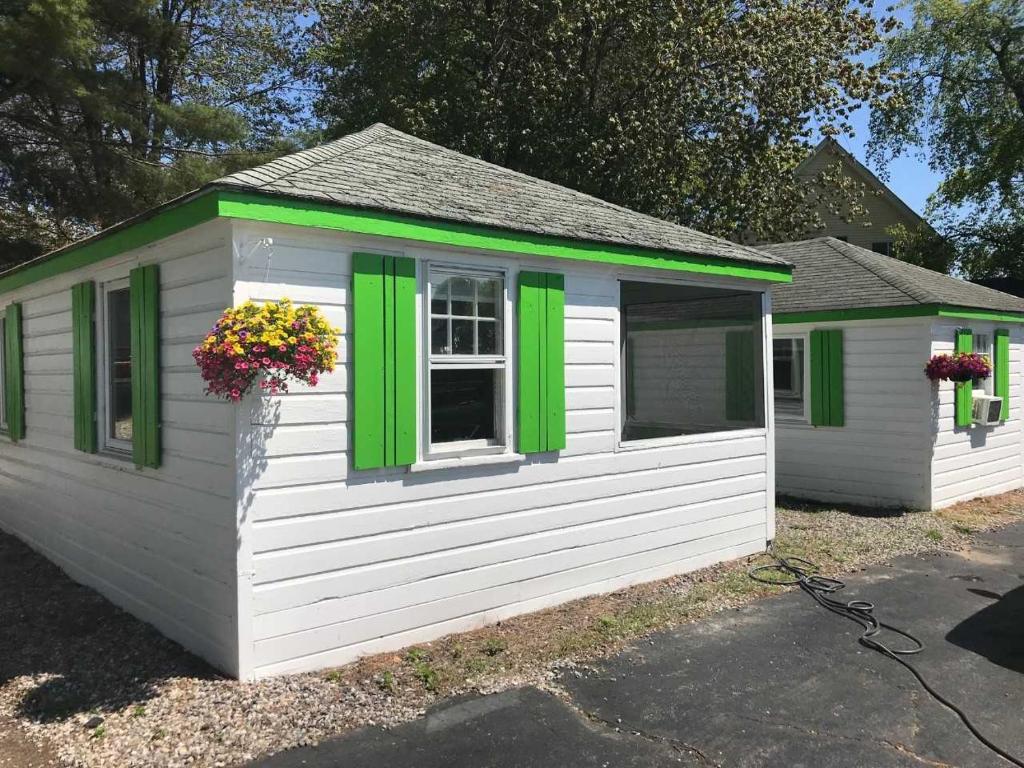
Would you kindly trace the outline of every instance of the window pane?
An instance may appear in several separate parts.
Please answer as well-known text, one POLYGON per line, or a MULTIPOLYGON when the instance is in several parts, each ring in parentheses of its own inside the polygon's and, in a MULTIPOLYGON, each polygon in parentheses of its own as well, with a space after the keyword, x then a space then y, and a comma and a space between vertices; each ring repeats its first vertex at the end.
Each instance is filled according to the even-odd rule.
POLYGON ((441 443, 470 440, 496 440, 496 406, 500 399, 500 382, 501 372, 493 369, 466 369, 456 370, 436 369, 431 372, 431 390, 430 395, 431 443, 441 443))
POLYGON ((443 315, 448 313, 448 299, 449 279, 445 278, 432 286, 431 307, 431 313, 443 315))
POLYGON ((773 347, 774 401, 777 414, 785 416, 805 417, 804 371, 804 339, 774 339, 773 347))
POLYGON ((488 355, 499 354, 500 350, 498 346, 497 329, 497 323, 493 321, 481 320, 477 323, 478 343, 478 354, 483 355, 488 355))
POLYGON ((452 315, 472 316, 474 312, 474 280, 469 278, 459 277, 450 278, 451 294, 451 311, 452 315))
POLYGON ((500 281, 495 279, 482 279, 477 281, 477 286, 478 316, 483 317, 493 318, 497 317, 497 310, 500 299, 501 292, 500 287, 500 281))
POLYGON ((435 354, 446 354, 449 352, 448 347, 448 331, 449 321, 445 318, 433 318, 431 321, 431 352, 435 354))
POLYGON ((132 440, 132 417, 130 337, 130 301, 128 288, 107 293, 108 342, 107 357, 109 368, 109 434, 113 439, 128 441, 132 440))
POLYGON ((460 355, 472 355, 474 352, 474 321, 456 319, 451 321, 452 325, 452 347, 451 354, 460 355))
POLYGON ((761 299, 758 293, 688 286, 622 281, 621 286, 621 350, 624 375, 622 440, 626 441, 764 426, 761 299))

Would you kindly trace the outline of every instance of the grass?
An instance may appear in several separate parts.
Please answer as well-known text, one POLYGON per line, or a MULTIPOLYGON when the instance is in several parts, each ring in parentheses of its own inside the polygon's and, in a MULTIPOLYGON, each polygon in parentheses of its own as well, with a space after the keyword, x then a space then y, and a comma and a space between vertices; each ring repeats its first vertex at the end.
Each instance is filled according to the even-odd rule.
MULTIPOLYGON (((354 683, 371 679, 381 691, 418 691, 436 697, 503 685, 503 681, 525 678, 555 664, 585 661, 617 650, 657 630, 696 620, 788 589, 751 580, 747 569, 768 559, 758 555, 656 582, 638 585, 610 594, 593 596, 533 614, 517 617, 496 625, 408 649, 403 655, 388 654, 367 658, 336 671, 338 680, 354 683)), ((868 509, 782 500, 777 513, 776 553, 800 557, 819 565, 822 573, 838 575, 905 554, 967 545, 971 534, 1024 518, 1024 491, 960 504, 937 512, 868 509)))

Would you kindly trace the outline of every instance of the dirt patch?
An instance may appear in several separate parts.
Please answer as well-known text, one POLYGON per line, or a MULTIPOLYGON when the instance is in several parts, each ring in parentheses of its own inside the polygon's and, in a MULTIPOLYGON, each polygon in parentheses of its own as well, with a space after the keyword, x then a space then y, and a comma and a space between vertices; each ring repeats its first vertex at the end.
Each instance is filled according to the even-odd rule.
MULTIPOLYGON (((88 766, 231 766, 267 753, 316 742, 351 727, 369 724, 388 726, 415 717, 438 699, 472 691, 490 692, 524 684, 546 685, 558 669, 590 661, 618 650, 655 630, 694 620, 780 590, 748 579, 749 558, 608 594, 591 597, 400 652, 376 656, 336 669, 245 684, 226 679, 155 631, 63 575, 60 570, 12 538, 0 535, 0 616, 10 617, 9 630, 0 635, 0 719, 0 756, 21 749, 21 761, 9 765, 50 766, 58 756, 64 764, 88 766)), ((1024 492, 960 504, 937 513, 845 508, 785 501, 778 507, 776 552, 804 557, 836 576, 909 553, 964 548, 975 533, 1024 518, 1024 492)))

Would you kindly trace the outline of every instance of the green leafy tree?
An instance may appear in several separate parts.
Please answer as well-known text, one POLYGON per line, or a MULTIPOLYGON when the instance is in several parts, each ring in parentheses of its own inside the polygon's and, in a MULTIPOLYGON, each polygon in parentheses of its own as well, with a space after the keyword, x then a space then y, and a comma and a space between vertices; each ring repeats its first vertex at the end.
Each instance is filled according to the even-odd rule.
POLYGON ((378 121, 481 158, 584 191, 651 214, 724 235, 772 238, 795 236, 820 223, 815 209, 826 197, 850 193, 842 184, 800 184, 792 172, 808 152, 813 125, 823 125, 826 132, 846 131, 850 110, 883 94, 888 85, 880 67, 863 64, 860 56, 875 46, 889 21, 872 16, 870 4, 837 0, 695 0, 366 0, 322 5, 314 54, 323 91, 316 110, 337 136, 378 121))
POLYGON ((929 200, 928 213, 942 236, 941 242, 906 232, 897 247, 906 258, 920 262, 936 259, 932 251, 946 247, 948 254, 936 260, 971 277, 1024 277, 1024 28, 1024 4, 1017 0, 916 0, 912 3, 913 21, 889 39, 883 63, 901 73, 896 89, 872 117, 872 156, 883 164, 908 148, 926 151, 932 168, 944 176, 940 186, 929 200))
POLYGON ((302 126, 302 102, 294 84, 301 81, 305 39, 300 0, 7 0, 0 8, 0 264, 16 262, 123 219, 229 171, 263 160, 290 145, 284 138, 302 126))

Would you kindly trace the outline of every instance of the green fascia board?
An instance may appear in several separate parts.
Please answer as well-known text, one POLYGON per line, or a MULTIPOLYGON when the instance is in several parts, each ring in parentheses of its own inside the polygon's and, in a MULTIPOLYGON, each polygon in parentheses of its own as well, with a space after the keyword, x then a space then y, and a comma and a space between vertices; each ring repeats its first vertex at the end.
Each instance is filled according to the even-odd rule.
POLYGON ((871 307, 803 312, 781 313, 773 315, 773 323, 777 325, 784 324, 832 322, 919 317, 946 317, 958 319, 988 320, 998 322, 1024 323, 1024 314, 1005 313, 971 308, 932 304, 890 307, 871 307))
POLYGON ((38 281, 59 275, 152 243, 217 217, 218 213, 218 200, 216 195, 207 193, 170 202, 164 207, 101 232, 92 237, 18 266, 0 275, 0 293, 12 291, 38 281))
POLYGON ((218 217, 300 226, 419 241, 429 243, 529 255, 782 283, 792 282, 791 266, 747 264, 738 261, 645 248, 568 239, 406 215, 341 206, 261 193, 211 187, 184 197, 76 243, 0 274, 0 293, 8 292, 152 243, 218 217))
POLYGON ((221 216, 246 220, 320 228, 469 248, 477 248, 509 253, 678 271, 772 282, 792 282, 791 267, 787 265, 764 265, 644 248, 576 240, 448 221, 420 219, 414 216, 334 205, 273 195, 221 189, 218 193, 221 216))

